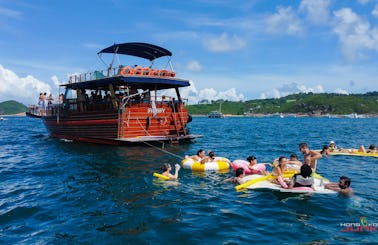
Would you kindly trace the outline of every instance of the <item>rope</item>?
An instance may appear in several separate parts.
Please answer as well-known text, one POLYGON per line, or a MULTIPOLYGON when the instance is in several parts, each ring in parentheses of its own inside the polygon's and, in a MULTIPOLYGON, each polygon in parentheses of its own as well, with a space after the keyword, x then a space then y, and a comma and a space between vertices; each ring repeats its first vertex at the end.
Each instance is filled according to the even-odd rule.
MULTIPOLYGON (((153 145, 144 141, 141 141, 145 144, 151 147, 161 151, 177 158, 180 159, 180 160, 184 158, 184 157, 177 155, 168 151, 153 145)), ((164 142, 163 145, 164 147, 164 142)))

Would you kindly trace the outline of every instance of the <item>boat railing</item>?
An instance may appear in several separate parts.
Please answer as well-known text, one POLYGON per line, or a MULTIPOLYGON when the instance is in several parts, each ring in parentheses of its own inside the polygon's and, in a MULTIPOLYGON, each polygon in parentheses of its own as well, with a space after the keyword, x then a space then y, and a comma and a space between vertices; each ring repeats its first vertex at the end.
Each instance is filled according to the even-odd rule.
POLYGON ((149 67, 145 67, 135 66, 137 67, 123 66, 122 65, 117 68, 113 68, 104 70, 97 70, 80 74, 75 74, 70 76, 68 82, 69 84, 94 80, 118 76, 150 76, 168 78, 172 78, 176 76, 175 72, 171 70, 163 69, 153 69, 149 67))
POLYGON ((30 105, 29 108, 28 112, 32 115, 39 117, 46 116, 55 116, 60 108, 64 107, 63 106, 62 104, 49 104, 51 105, 43 106, 30 105))

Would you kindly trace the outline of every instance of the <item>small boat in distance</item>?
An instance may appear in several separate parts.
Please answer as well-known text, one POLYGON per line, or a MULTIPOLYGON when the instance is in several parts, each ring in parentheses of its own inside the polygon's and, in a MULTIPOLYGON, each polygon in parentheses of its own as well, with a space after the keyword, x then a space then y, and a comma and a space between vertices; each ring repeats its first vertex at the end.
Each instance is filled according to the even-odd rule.
POLYGON ((212 111, 208 114, 208 118, 224 118, 224 114, 218 111, 212 111))
POLYGON ((224 115, 221 111, 222 103, 220 103, 219 106, 219 111, 212 111, 208 114, 208 118, 224 118, 224 115))
POLYGON ((38 108, 31 106, 27 116, 41 117, 51 137, 60 139, 105 144, 130 144, 152 142, 164 142, 177 143, 194 139, 203 136, 190 134, 188 124, 192 119, 187 110, 187 99, 181 97, 179 88, 190 86, 189 80, 177 78, 170 61, 172 54, 169 50, 152 44, 136 42, 129 43, 115 44, 98 52, 100 59, 102 54, 107 53, 113 54, 113 58, 106 70, 96 71, 71 76, 66 84, 61 85, 64 91, 60 103, 38 108), (118 56, 122 54, 145 59, 152 63, 147 67, 122 65, 118 56), (153 66, 155 59, 167 56, 170 68, 157 69, 153 66), (114 60, 120 61, 119 67, 113 67, 114 60))

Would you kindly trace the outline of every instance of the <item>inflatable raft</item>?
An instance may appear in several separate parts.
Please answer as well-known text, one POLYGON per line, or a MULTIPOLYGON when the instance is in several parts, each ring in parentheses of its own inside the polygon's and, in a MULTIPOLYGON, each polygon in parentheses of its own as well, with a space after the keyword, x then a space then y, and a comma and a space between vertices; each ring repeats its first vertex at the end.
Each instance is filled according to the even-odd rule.
POLYGON ((353 156, 370 157, 374 157, 378 158, 378 153, 374 153, 360 152, 356 151, 348 152, 341 152, 335 151, 337 152, 330 152, 327 154, 332 155, 336 155, 353 156))
POLYGON ((265 171, 266 169, 266 168, 265 164, 256 164, 251 168, 249 168, 249 162, 244 160, 234 160, 231 164, 232 169, 235 170, 239 168, 243 168, 245 172, 245 174, 257 174, 261 171, 265 171))
POLYGON ((244 187, 245 188, 249 189, 262 190, 270 190, 288 193, 308 193, 329 194, 333 194, 338 193, 332 190, 326 189, 324 187, 324 183, 329 183, 329 181, 319 175, 316 175, 314 179, 314 186, 315 190, 311 188, 307 187, 296 187, 291 189, 287 189, 283 188, 279 185, 271 182, 267 176, 257 175, 250 175, 243 178, 246 182, 253 183, 249 185, 244 187), (258 180, 256 181, 253 180, 258 180))
POLYGON ((182 160, 182 164, 184 169, 190 169, 193 171, 221 171, 228 170, 230 166, 230 162, 229 159, 222 157, 217 157, 212 161, 207 162, 203 163, 196 161, 189 157, 186 158, 182 160))

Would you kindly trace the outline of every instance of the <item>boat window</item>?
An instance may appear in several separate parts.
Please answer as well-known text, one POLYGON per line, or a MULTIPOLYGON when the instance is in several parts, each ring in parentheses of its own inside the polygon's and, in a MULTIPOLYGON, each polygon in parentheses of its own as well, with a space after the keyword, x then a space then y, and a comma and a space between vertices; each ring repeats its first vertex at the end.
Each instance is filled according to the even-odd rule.
POLYGON ((68 99, 75 99, 77 98, 77 94, 76 90, 68 89, 67 88, 65 98, 68 99))

